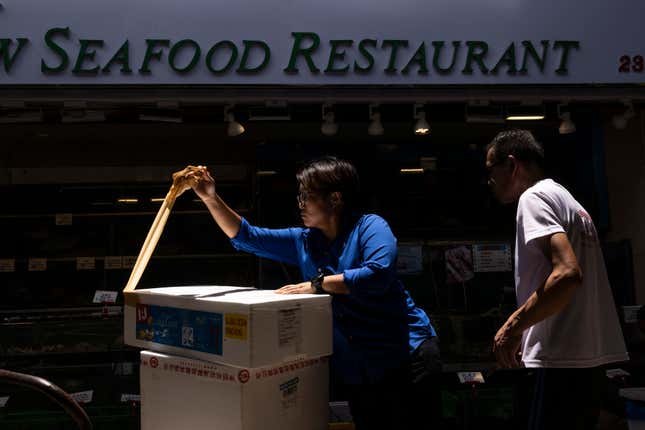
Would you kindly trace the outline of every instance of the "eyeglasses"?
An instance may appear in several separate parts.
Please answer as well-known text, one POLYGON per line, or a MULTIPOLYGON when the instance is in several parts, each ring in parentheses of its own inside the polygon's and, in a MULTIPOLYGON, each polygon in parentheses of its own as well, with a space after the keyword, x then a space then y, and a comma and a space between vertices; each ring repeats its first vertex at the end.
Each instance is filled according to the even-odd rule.
POLYGON ((318 194, 314 192, 310 192, 302 190, 300 191, 299 191, 296 197, 299 206, 303 206, 306 202, 311 196, 317 195, 318 194))
POLYGON ((503 162, 498 161, 494 163, 489 164, 491 165, 486 166, 486 170, 487 170, 489 176, 491 175, 494 168, 495 167, 503 163, 503 162))

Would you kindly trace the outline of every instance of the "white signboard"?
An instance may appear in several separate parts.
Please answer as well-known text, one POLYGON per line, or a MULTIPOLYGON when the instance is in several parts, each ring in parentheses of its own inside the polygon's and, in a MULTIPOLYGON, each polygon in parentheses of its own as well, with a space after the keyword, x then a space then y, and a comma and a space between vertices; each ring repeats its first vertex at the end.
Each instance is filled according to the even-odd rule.
POLYGON ((87 390, 89 391, 84 391, 75 393, 71 393, 70 396, 78 403, 89 403, 92 401, 93 395, 93 390, 87 390))
POLYGON ((93 303, 115 303, 118 295, 118 291, 110 291, 96 290, 95 293, 93 300, 93 303))
POLYGON ((95 268, 95 258, 93 257, 77 257, 76 262, 76 266, 77 270, 94 270, 95 268))
POLYGON ((106 256, 104 260, 104 269, 107 270, 111 270, 122 269, 123 267, 123 257, 119 256, 106 256))
POLYGON ((136 263, 137 256, 123 256, 122 261, 122 268, 125 269, 129 269, 133 268, 135 263, 136 263))
POLYGON ((422 245, 401 245, 398 247, 397 266, 397 272, 401 274, 411 274, 423 272, 422 245))
POLYGON ((484 244, 472 246, 474 268, 475 272, 501 272, 512 271, 512 257, 510 244, 484 244))
POLYGON ((141 400, 141 395, 135 394, 122 394, 121 397, 121 402, 127 403, 128 402, 140 402, 141 400))
POLYGON ((478 383, 484 383, 485 381, 483 376, 481 372, 458 372, 458 377, 460 381, 462 384, 467 383, 471 384, 478 383))
POLYGON ((15 270, 15 259, 0 259, 0 273, 5 272, 3 273, 8 273, 16 271, 15 270))
POLYGON ((28 261, 28 271, 32 272, 39 271, 46 271, 47 267, 47 259, 45 258, 29 258, 28 261))
POLYGON ((10 397, 8 396, 4 396, 6 397, 0 397, 0 408, 4 408, 6 405, 10 397))
POLYGON ((62 213, 60 214, 56 214, 55 221, 56 221, 56 225, 72 225, 73 217, 74 216, 70 213, 62 213))
POLYGON ((644 83, 645 39, 642 35, 642 18, 645 14, 642 0, 592 0, 569 3, 553 0, 533 1, 493 0, 484 2, 473 0, 446 1, 386 0, 327 1, 301 0, 253 0, 222 3, 202 0, 156 0, 96 2, 72 0, 45 2, 38 0, 6 0, 0 10, 0 85, 47 84, 198 84, 217 85, 242 84, 299 85, 427 85, 644 83))

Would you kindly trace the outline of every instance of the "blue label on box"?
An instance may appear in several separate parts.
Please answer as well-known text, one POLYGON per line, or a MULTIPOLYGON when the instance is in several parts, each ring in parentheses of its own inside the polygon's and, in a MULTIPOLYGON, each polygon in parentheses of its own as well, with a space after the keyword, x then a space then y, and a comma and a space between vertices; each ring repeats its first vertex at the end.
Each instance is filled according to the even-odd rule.
POLYGON ((219 355, 222 355, 222 337, 223 329, 222 325, 223 319, 222 314, 151 305, 138 304, 136 312, 136 339, 172 346, 219 355))

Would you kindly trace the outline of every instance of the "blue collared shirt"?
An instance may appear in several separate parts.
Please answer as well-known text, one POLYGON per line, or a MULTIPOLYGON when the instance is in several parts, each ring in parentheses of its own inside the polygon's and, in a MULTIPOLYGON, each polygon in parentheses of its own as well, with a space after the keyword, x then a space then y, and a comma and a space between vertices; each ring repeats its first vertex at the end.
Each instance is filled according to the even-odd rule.
POLYGON ((332 358, 333 367, 342 382, 349 384, 372 383, 378 382, 389 371, 398 371, 406 365, 410 354, 426 339, 436 335, 425 312, 416 306, 398 278, 396 272, 397 241, 385 220, 377 215, 370 214, 357 217, 345 223, 338 237, 330 244, 319 229, 301 228, 271 229, 252 226, 243 218, 239 233, 230 241, 236 249, 274 260, 298 266, 305 280, 313 278, 321 268, 325 274, 342 274, 350 293, 345 295, 333 295, 332 304, 334 327, 334 354, 332 358))

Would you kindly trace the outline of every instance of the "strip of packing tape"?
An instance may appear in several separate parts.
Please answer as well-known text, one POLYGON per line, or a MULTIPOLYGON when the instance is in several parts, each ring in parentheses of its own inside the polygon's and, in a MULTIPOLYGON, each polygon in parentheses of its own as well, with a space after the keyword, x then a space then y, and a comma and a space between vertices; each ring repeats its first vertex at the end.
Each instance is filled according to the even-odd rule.
POLYGON ((194 166, 189 166, 182 170, 173 174, 173 182, 155 218, 137 258, 128 281, 123 291, 125 303, 128 305, 136 305, 138 301, 134 291, 144 272, 154 251, 164 229, 171 211, 177 198, 185 191, 198 181, 201 174, 188 177, 189 173, 201 172, 199 168, 194 166))

